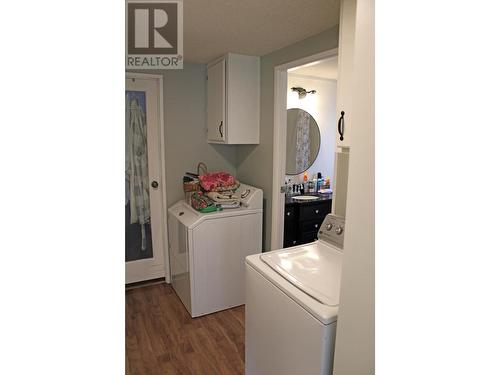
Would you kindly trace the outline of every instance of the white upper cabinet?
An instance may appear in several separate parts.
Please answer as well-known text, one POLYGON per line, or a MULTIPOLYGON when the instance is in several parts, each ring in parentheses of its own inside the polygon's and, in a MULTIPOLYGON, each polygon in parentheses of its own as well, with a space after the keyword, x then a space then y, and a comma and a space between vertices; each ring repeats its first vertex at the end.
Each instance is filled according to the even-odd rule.
POLYGON ((259 144, 260 103, 260 58, 230 53, 208 64, 207 103, 207 142, 212 143, 235 144, 259 144))
POLYGON ((343 1, 341 6, 340 21, 339 44, 338 76, 337 89, 337 105, 336 142, 337 147, 351 147, 352 104, 353 82, 354 43, 356 12, 356 1, 343 1))
POLYGON ((225 70, 226 60, 221 60, 216 63, 208 67, 208 77, 207 88, 208 92, 207 99, 207 137, 208 141, 220 142, 224 142, 226 138, 226 131, 225 127, 226 121, 226 115, 225 110, 226 106, 225 99, 226 93, 225 80, 225 70))

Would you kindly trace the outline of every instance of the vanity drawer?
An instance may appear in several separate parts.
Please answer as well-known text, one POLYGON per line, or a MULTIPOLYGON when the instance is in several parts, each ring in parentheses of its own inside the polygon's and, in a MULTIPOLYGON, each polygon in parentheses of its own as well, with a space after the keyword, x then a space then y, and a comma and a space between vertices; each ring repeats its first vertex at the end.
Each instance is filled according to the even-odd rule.
POLYGON ((324 217, 319 218, 321 219, 305 221, 300 223, 300 232, 317 232, 321 226, 324 217))
POLYGON ((332 201, 329 199, 323 201, 285 203, 284 216, 284 229, 283 246, 284 248, 312 242, 316 240, 318 232, 325 217, 331 210, 332 201))
POLYGON ((323 220, 326 215, 331 212, 331 201, 326 201, 326 202, 318 204, 305 206, 300 208, 300 220, 305 220, 318 219, 323 220))
POLYGON ((284 214, 285 220, 294 220, 297 215, 296 214, 296 207, 291 205, 289 206, 285 206, 285 212, 284 214))

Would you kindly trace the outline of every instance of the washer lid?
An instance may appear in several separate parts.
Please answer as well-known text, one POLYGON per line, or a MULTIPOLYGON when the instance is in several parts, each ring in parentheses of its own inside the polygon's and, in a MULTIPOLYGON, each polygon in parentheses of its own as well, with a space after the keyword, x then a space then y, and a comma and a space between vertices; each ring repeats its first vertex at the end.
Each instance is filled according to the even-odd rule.
POLYGON ((324 305, 333 306, 338 306, 339 302, 339 298, 342 264, 342 253, 334 247, 328 245, 320 240, 311 244, 288 250, 276 251, 260 255, 261 260, 298 288, 324 305))

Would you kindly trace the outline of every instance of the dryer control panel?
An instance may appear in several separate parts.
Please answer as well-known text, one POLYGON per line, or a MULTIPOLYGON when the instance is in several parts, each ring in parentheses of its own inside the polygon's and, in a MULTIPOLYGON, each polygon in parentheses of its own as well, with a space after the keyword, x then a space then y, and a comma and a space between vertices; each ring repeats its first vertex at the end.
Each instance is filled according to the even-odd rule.
POLYGON ((239 187, 235 193, 240 201, 242 207, 249 209, 263 209, 263 191, 255 187, 241 183, 239 187))
POLYGON ((345 223, 345 219, 342 217, 336 216, 333 214, 328 214, 325 218, 322 224, 318 233, 318 239, 320 239, 331 244, 339 249, 343 249, 344 239, 345 223))

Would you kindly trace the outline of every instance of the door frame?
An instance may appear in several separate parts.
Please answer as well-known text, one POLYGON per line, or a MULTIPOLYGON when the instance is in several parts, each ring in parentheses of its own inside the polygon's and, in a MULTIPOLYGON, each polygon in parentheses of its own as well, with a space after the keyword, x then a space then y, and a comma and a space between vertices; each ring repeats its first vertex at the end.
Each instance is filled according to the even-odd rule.
POLYGON ((287 114, 287 99, 288 69, 331 57, 338 56, 338 48, 334 48, 289 62, 275 67, 274 70, 274 121, 273 144, 273 167, 272 200, 271 227, 271 250, 280 249, 283 247, 284 226, 284 217, 285 195, 279 191, 285 179, 286 153, 286 136, 287 114))
MULTIPOLYGON (((158 85, 158 103, 159 139, 158 145, 160 156, 160 168, 161 204, 161 223, 160 223, 163 248, 163 265, 161 269, 158 273, 155 278, 165 277, 165 281, 170 284, 171 280, 168 248, 167 213, 167 197, 166 193, 167 179, 166 159, 165 130, 164 114, 163 83, 164 82, 163 75, 159 74, 139 73, 126 72, 126 78, 135 79, 143 79, 156 81, 158 85)), ((142 262, 138 260, 134 262, 142 262)))

